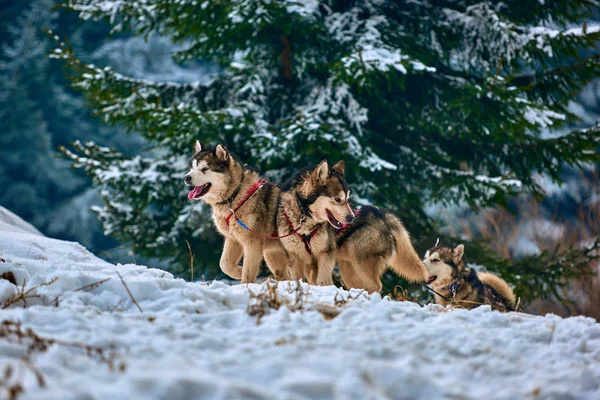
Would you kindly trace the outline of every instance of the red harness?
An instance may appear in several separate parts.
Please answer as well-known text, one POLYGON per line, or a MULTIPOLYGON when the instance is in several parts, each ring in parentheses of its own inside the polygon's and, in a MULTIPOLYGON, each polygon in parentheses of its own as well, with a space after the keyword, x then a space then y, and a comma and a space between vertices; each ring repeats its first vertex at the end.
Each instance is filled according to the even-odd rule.
POLYGON ((318 224, 313 230, 313 231, 308 234, 302 234, 298 232, 298 229, 295 229, 293 225, 286 212, 283 210, 283 214, 292 232, 298 236, 302 241, 308 254, 312 256, 311 242, 312 238, 316 235, 320 227, 318 224))
POLYGON ((231 210, 229 215, 226 218, 226 222, 229 226, 230 219, 234 216, 235 212, 241 208, 246 201, 260 188, 267 183, 263 181, 257 181, 248 189, 244 196, 238 204, 231 210))
MULTIPOLYGON (((232 210, 231 208, 230 214, 225 218, 226 222, 228 226, 232 217, 241 227, 247 230, 253 234, 260 237, 264 239, 268 239, 272 240, 285 238, 297 233, 302 227, 294 228, 290 224, 291 230, 288 234, 281 236, 278 235, 278 232, 274 232, 270 235, 265 235, 250 228, 237 217, 236 213, 255 192, 263 186, 269 182, 262 181, 257 181, 248 189, 244 196, 232 210)), ((290 222, 286 214, 286 218, 289 224, 290 222)), ((311 237, 314 236, 314 232, 311 237)))

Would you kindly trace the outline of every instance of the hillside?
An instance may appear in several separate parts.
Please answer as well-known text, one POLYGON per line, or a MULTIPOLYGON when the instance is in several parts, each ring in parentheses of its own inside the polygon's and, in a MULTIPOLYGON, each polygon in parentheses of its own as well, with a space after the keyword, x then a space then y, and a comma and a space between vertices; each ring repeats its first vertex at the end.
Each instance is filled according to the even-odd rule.
POLYGON ((229 286, 221 282, 185 282, 161 270, 135 265, 113 265, 96 257, 79 244, 51 239, 19 227, 26 225, 13 216, 0 223, 0 275, 11 270, 18 286, 0 279, 0 300, 6 305, 24 289, 27 307, 19 300, 2 311, 0 330, 0 372, 13 371, 8 380, 0 379, 0 398, 6 398, 6 388, 22 386, 24 399, 138 398, 259 399, 478 399, 559 399, 600 399, 600 325, 592 319, 580 317, 563 319, 552 315, 538 316, 516 313, 502 314, 483 307, 470 311, 394 301, 365 293, 287 282, 229 286), (131 292, 130 297, 117 271, 131 292))

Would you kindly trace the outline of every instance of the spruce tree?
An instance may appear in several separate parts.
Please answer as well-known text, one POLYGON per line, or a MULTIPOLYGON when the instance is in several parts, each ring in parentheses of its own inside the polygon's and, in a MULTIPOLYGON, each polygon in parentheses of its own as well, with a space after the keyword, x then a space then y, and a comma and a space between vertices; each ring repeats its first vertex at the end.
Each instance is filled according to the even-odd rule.
MULTIPOLYGON (((170 257, 174 265, 187 265, 187 239, 206 270, 216 267, 217 239, 206 207, 186 200, 181 178, 195 138, 207 143, 223 142, 245 162, 253 164, 275 181, 281 181, 300 168, 326 160, 344 159, 355 203, 371 203, 395 211, 419 243, 418 250, 433 244, 439 226, 424 210, 429 203, 465 204, 473 208, 504 205, 516 193, 530 193, 541 198, 543 191, 533 176, 544 173, 558 182, 563 165, 577 167, 598 160, 599 128, 593 127, 559 135, 552 134, 577 118, 567 108, 568 102, 600 72, 600 54, 580 58, 579 50, 593 47, 600 36, 600 25, 571 27, 598 4, 593 0, 560 0, 549 2, 436 1, 410 2, 372 0, 276 1, 255 0, 207 1, 156 0, 121 2, 70 0, 64 5, 86 19, 105 19, 114 25, 114 32, 129 30, 144 37, 157 32, 184 47, 173 56, 179 61, 202 59, 219 65, 222 72, 208 83, 180 84, 132 79, 114 72, 109 66, 85 65, 59 37, 53 57, 63 59, 71 68, 74 85, 84 92, 97 113, 110 123, 121 124, 144 135, 155 147, 152 156, 129 158, 93 143, 76 143, 76 152, 66 151, 77 167, 84 168, 103 190, 105 206, 97 211, 107 230, 148 256, 170 257)), ((584 273, 591 254, 573 253, 571 266, 544 273, 550 258, 562 266, 554 254, 511 266, 485 252, 479 243, 471 243, 471 262, 485 261, 489 269, 501 271, 528 298, 550 293, 567 275, 584 273)))
POLYGON ((57 157, 55 132, 72 132, 72 126, 64 125, 69 116, 68 94, 55 84, 48 55, 50 44, 41 29, 41 25, 53 24, 57 14, 49 9, 55 4, 50 0, 38 0, 31 3, 9 29, 10 39, 4 43, 0 52, 0 125, 2 129, 0 136, 0 185, 3 189, 0 193, 0 204, 9 208, 39 227, 44 226, 51 206, 73 191, 83 180, 70 173, 67 162, 57 157))

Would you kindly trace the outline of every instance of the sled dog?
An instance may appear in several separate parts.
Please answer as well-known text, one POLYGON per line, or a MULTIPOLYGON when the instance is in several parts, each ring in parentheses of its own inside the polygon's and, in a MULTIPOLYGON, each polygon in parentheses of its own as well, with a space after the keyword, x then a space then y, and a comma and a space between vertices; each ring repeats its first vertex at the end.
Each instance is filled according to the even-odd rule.
POLYGON ((289 258, 291 275, 295 279, 307 277, 309 283, 320 285, 333 285, 332 275, 336 259, 336 239, 335 230, 340 228, 354 219, 354 214, 348 203, 349 189, 344 177, 344 162, 340 161, 332 167, 324 160, 317 167, 306 169, 297 173, 295 177, 283 185, 277 223, 281 242, 286 251, 289 258))
POLYGON ((337 258, 344 285, 348 288, 362 288, 370 293, 382 291, 381 277, 388 266, 397 274, 411 281, 418 282, 426 282, 428 276, 426 268, 414 249, 411 242, 410 237, 400 220, 390 213, 385 212, 373 206, 364 206, 356 214, 354 222, 337 231, 337 241, 338 251, 337 258))
POLYGON ((261 177, 258 172, 244 165, 221 144, 215 147, 203 148, 200 142, 196 141, 194 149, 195 153, 190 162, 189 171, 184 177, 184 184, 193 188, 188 194, 189 199, 195 201, 202 200, 211 206, 213 219, 217 229, 225 238, 224 246, 220 262, 220 267, 224 273, 234 279, 240 279, 242 284, 255 282, 263 256, 267 265, 276 279, 288 279, 288 259, 280 240, 273 238, 277 231, 277 215, 281 190, 261 177), (243 266, 238 266, 243 254, 243 266))
POLYGON ((471 309, 483 304, 492 306, 492 308, 501 311, 515 311, 516 300, 513 291, 505 281, 492 273, 484 272, 478 272, 467 266, 464 260, 464 245, 460 244, 454 249, 435 244, 437 245, 426 252, 424 262, 429 274, 428 283, 434 290, 444 297, 434 294, 436 303, 443 305, 450 304, 449 300, 464 308, 471 309))

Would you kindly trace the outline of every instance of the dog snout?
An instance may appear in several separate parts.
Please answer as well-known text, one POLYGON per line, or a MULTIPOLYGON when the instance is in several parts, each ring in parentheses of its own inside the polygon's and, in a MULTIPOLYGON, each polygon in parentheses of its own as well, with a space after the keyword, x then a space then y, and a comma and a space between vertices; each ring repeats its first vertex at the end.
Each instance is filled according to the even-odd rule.
POLYGON ((187 175, 184 175, 183 179, 185 184, 189 186, 190 185, 191 185, 192 178, 191 176, 186 174, 187 175))
POLYGON ((352 223, 353 222, 355 218, 354 214, 348 214, 346 218, 346 222, 348 223, 352 223))

